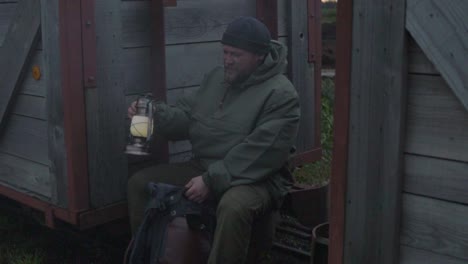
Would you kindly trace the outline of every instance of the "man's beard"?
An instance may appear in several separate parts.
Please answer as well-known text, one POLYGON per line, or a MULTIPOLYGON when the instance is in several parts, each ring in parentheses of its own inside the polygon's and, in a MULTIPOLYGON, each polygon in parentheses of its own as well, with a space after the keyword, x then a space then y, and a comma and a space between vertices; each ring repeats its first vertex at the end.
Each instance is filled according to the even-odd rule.
POLYGON ((226 68, 225 66, 224 71, 224 81, 229 84, 237 84, 242 82, 246 80, 250 75, 231 68, 226 68))

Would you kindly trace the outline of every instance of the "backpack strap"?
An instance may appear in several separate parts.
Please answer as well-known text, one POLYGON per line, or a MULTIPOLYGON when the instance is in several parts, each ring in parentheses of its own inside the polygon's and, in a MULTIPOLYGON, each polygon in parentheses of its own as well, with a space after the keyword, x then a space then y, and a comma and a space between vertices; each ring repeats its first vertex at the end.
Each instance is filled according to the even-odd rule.
MULTIPOLYGON (((214 209, 210 206, 193 202, 184 197, 185 188, 162 183, 154 183, 150 182, 148 186, 152 198, 148 203, 142 223, 138 229, 135 237, 132 252, 130 256, 130 264, 159 263, 159 258, 164 255, 165 245, 167 234, 167 228, 169 224, 175 217, 184 216, 188 216, 187 219, 202 219, 205 217, 208 219, 215 219, 214 209)), ((206 222, 202 220, 200 226, 194 228, 203 229, 207 231, 211 234, 214 230, 213 221, 206 222)), ((188 221, 188 225, 192 228, 195 226, 188 221)))

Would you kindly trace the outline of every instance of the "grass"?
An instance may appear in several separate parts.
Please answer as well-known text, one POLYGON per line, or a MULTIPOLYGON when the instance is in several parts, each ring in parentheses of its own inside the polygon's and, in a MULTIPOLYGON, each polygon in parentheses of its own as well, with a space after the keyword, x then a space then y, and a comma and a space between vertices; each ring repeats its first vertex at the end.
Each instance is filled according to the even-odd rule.
POLYGON ((307 164, 295 170, 294 175, 297 182, 307 184, 320 186, 328 183, 331 172, 331 165, 333 142, 333 113, 334 91, 334 83, 332 79, 324 78, 322 81, 322 92, 321 103, 322 107, 321 112, 321 131, 322 159, 314 163, 307 164))
POLYGON ((335 23, 336 21, 336 16, 337 12, 336 8, 322 8, 321 18, 321 22, 322 24, 327 23, 335 23))
POLYGON ((11 214, 7 211, 2 211, 2 215, 0 217, 0 236, 3 238, 0 242, 0 264, 40 264, 45 263, 45 252, 39 245, 44 241, 36 241, 31 238, 32 234, 29 232, 24 232, 28 229, 18 216, 11 214))

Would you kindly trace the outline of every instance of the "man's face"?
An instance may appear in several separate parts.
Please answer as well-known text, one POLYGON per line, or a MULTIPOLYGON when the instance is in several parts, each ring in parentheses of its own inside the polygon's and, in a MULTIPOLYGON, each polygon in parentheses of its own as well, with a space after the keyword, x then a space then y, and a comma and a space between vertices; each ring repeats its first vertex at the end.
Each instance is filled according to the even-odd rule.
POLYGON ((225 82, 230 84, 239 83, 247 79, 254 70, 260 65, 262 61, 264 56, 252 53, 248 51, 227 45, 223 45, 224 71, 224 76, 225 82))

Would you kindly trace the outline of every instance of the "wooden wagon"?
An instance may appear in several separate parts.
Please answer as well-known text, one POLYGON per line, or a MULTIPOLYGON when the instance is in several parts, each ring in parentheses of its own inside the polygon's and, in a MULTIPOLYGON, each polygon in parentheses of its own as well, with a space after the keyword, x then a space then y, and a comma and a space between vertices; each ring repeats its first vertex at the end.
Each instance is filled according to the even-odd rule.
MULTIPOLYGON (((204 74, 222 62, 220 39, 228 23, 238 16, 257 16, 267 24, 274 37, 287 44, 290 52, 288 73, 301 95, 302 115, 298 148, 301 155, 297 156, 296 162, 309 162, 320 157, 319 127, 320 93, 320 45, 319 1, 305 0, 297 1, 235 0, 153 0, 149 1, 91 0, 0 0, 0 194, 44 213, 47 225, 52 227, 57 219, 83 229, 126 216, 126 184, 132 164, 124 153, 128 131, 127 106, 138 94, 152 92, 157 97, 172 103, 180 96, 196 90, 204 74)), ((171 142, 165 147, 159 147, 155 159, 174 162, 190 158, 190 144, 186 142, 171 142)))
POLYGON ((384 264, 390 263, 421 264, 457 264, 468 263, 468 5, 468 0, 399 0, 395 1, 375 0, 340 0, 338 4, 335 142, 331 188, 331 211, 329 263, 384 264))

